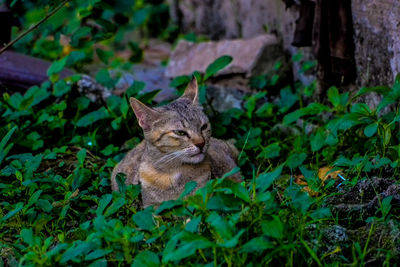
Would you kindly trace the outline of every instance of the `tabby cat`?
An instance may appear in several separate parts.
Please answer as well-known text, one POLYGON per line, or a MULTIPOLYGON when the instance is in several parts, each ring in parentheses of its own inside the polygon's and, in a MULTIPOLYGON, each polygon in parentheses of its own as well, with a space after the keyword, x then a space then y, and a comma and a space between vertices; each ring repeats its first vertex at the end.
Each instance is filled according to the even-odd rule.
MULTIPOLYGON (((178 198, 188 181, 197 181, 197 188, 204 186, 206 182, 213 178, 217 178, 232 170, 236 165, 238 150, 228 142, 211 137, 211 128, 208 118, 204 113, 198 99, 198 86, 197 81, 194 77, 181 97, 167 105, 155 108, 148 107, 135 98, 130 98, 130 103, 144 133, 144 140, 126 155, 124 159, 114 168, 111 179, 113 191, 119 190, 116 180, 116 175, 123 172, 126 176, 126 184, 141 184, 143 204, 144 206, 157 205, 164 201, 178 198)), ((240 182, 240 174, 237 173, 228 178, 240 182)))

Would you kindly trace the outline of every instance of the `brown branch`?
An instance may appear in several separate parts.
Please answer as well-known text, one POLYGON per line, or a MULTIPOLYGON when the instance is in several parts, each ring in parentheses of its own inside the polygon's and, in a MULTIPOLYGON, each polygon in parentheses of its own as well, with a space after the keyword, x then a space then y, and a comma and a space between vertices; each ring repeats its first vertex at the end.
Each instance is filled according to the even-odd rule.
POLYGON ((2 48, 0 50, 0 55, 4 52, 9 48, 13 46, 13 45, 24 37, 31 32, 37 28, 43 23, 51 17, 56 13, 62 8, 64 7, 66 3, 70 1, 71 0, 65 0, 60 4, 53 10, 49 13, 47 15, 34 25, 24 32, 17 37, 2 48))

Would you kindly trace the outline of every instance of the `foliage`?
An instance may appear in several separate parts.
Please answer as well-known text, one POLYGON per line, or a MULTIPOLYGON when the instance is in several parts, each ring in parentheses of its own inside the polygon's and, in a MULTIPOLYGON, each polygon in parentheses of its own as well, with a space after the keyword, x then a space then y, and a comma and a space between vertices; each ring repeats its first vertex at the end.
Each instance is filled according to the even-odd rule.
MULTIPOLYGON (((365 264, 373 251, 370 244, 374 223, 395 216, 390 197, 382 200, 380 210, 367 220, 373 223, 366 235, 366 243, 360 239, 330 247, 323 242, 325 230, 339 220, 326 203, 326 198, 338 193, 334 180, 323 183, 317 178, 318 169, 325 166, 340 168, 347 179, 341 186, 346 189, 363 179, 369 179, 376 176, 397 177, 400 154, 399 118, 400 79, 391 87, 361 88, 355 97, 332 86, 327 94, 330 103, 305 102, 305 96, 311 96, 313 85, 306 87, 299 84, 281 88, 276 96, 269 95, 278 78, 274 75, 255 77, 251 85, 260 89, 257 93, 247 96, 242 109, 235 109, 222 113, 210 111, 214 136, 227 139, 234 138, 240 151, 240 170, 244 178, 243 183, 234 183, 224 177, 210 181, 193 195, 188 195, 196 185, 190 182, 179 199, 165 202, 158 207, 140 208, 140 185, 124 185, 124 176, 117 176, 122 192, 111 192, 109 177, 112 167, 141 140, 142 134, 129 106, 129 97, 134 96, 151 105, 156 93, 143 93, 144 83, 136 82, 121 96, 111 96, 101 105, 78 93, 76 86, 79 76, 59 80, 58 73, 67 66, 83 71, 96 52, 105 67, 96 77, 98 82, 113 88, 119 77, 111 77, 109 69, 116 70, 125 67, 126 61, 116 58, 113 51, 121 46, 123 28, 137 27, 146 34, 150 34, 151 23, 147 11, 163 7, 163 3, 152 5, 140 0, 128 8, 123 1, 72 1, 64 16, 75 18, 70 22, 56 20, 43 26, 40 37, 33 35, 18 46, 19 51, 32 49, 31 54, 55 60, 48 71, 49 81, 31 88, 24 93, 2 94, 0 102, 0 260, 10 265, 118 265, 147 266, 226 265, 230 266, 278 264, 285 265, 365 264), (374 110, 357 100, 370 91, 383 95, 381 102, 374 110), (311 197, 293 182, 294 175, 302 173, 309 185, 320 196, 311 197), (58 41, 61 34, 70 35, 72 51, 60 56, 64 49, 58 41), (127 23, 116 29, 114 23, 124 15, 127 23), (100 29, 88 26, 93 20, 102 25, 100 29), (94 42, 106 45, 107 49, 93 47, 94 42), (79 16, 67 15, 78 10, 79 16), (133 11, 134 19, 126 18, 133 11), (46 33, 56 39, 46 38, 46 33)), ((205 74, 195 73, 200 83, 200 101, 208 105, 205 81, 231 62, 230 57, 222 57, 209 66, 205 74)), ((33 8, 30 1, 16 1, 28 24, 43 13, 43 8, 33 8)), ((172 80, 171 85, 181 91, 191 79, 187 75, 172 80)), ((393 260, 391 248, 373 248, 383 255, 387 265, 393 260)))

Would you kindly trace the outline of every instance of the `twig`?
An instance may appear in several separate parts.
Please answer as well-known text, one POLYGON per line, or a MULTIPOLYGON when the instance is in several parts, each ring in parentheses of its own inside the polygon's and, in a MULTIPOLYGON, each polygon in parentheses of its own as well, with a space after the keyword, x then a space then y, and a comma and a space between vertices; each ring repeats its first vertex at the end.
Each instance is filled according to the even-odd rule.
POLYGON ((13 45, 24 37, 31 32, 37 28, 44 22, 54 15, 56 13, 62 8, 64 7, 66 3, 70 1, 71 0, 65 0, 60 4, 53 10, 49 13, 43 18, 38 22, 13 40, 0 49, 0 55, 4 52, 9 48, 13 46, 13 45))

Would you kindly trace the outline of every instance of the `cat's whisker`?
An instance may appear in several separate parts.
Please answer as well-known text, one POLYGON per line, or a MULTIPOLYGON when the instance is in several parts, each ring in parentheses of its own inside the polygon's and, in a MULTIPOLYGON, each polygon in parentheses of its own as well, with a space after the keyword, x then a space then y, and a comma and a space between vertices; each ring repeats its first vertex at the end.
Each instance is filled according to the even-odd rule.
MULTIPOLYGON (((176 151, 171 153, 170 153, 162 157, 157 161, 156 160, 156 164, 165 165, 163 166, 167 166, 169 165, 173 166, 176 164, 168 164, 170 163, 176 159, 178 159, 182 157, 184 153, 181 151, 176 151)), ((180 164, 180 162, 175 162, 178 163, 180 164)), ((178 165, 177 163, 176 165, 178 165)))

